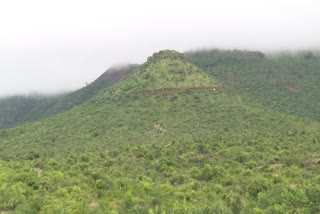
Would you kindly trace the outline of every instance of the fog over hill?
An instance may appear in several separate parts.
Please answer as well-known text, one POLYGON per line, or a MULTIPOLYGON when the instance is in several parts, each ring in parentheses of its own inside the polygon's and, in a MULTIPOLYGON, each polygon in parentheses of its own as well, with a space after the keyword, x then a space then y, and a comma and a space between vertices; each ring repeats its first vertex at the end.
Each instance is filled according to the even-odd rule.
POLYGON ((32 92, 55 93, 62 90, 67 91, 80 88, 91 82, 112 64, 124 62, 141 64, 153 53, 163 49, 172 49, 182 52, 192 49, 205 48, 246 49, 263 51, 280 50, 314 49, 319 48, 320 40, 320 30, 319 26, 320 16, 318 12, 320 2, 312 0, 255 1, 251 0, 237 1, 231 0, 223 1, 170 1, 152 2, 144 0, 134 1, 95 1, 91 2, 71 0, 67 2, 60 0, 49 3, 45 1, 33 0, 27 1, 14 0, 1 3, 0 12, 1 27, 0 40, 0 96, 19 93, 24 94, 32 92))

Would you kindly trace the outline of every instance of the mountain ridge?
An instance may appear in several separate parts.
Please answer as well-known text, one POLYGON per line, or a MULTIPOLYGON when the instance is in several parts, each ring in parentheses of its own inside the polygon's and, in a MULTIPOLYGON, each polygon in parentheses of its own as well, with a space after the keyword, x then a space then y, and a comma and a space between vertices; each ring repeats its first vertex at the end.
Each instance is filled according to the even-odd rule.
MULTIPOLYGON (((99 93, 83 104, 75 107, 71 110, 64 113, 48 119, 13 129, 17 130, 21 129, 28 133, 32 125, 36 129, 43 130, 39 133, 31 131, 29 139, 34 135, 38 139, 45 135, 48 145, 61 143, 65 140, 80 144, 84 143, 85 139, 94 141, 98 144, 105 139, 108 143, 117 142, 143 141, 145 144, 148 140, 159 141, 173 139, 178 140, 184 138, 202 138, 204 134, 210 136, 215 133, 224 134, 231 132, 240 137, 244 130, 254 129, 262 133, 267 132, 275 136, 278 131, 272 130, 273 126, 281 126, 282 130, 288 130, 292 129, 302 133, 305 129, 294 125, 302 123, 311 130, 317 130, 318 124, 301 121, 289 116, 266 109, 243 96, 241 97, 232 89, 227 88, 214 90, 216 86, 221 84, 207 76, 198 68, 188 63, 186 67, 191 69, 188 73, 176 66, 172 70, 173 74, 168 72, 172 68, 167 60, 173 52, 173 61, 179 63, 186 60, 181 54, 175 52, 167 51, 150 59, 132 73, 111 87, 102 89, 99 93), (150 69, 149 65, 162 65, 163 73, 174 79, 181 76, 174 72, 181 70, 187 74, 195 74, 208 79, 209 86, 203 89, 199 85, 199 90, 186 87, 181 89, 170 92, 162 82, 147 87, 159 87, 160 93, 141 93, 142 87, 136 85, 142 78, 138 78, 150 72, 156 72, 160 70, 150 69), (281 117, 284 122, 286 117, 292 124, 284 126, 283 122, 279 122, 281 117), (203 128, 194 130, 195 125, 203 128), (59 132, 66 133, 60 136, 59 132), (42 127, 47 127, 44 131, 42 127)), ((25 147, 24 140, 24 135, 18 136, 16 142, 25 147)), ((192 83, 183 78, 179 82, 187 86, 192 83)), ((28 157, 29 153, 25 153, 24 157, 28 157)), ((47 146, 39 144, 40 147, 47 146)))

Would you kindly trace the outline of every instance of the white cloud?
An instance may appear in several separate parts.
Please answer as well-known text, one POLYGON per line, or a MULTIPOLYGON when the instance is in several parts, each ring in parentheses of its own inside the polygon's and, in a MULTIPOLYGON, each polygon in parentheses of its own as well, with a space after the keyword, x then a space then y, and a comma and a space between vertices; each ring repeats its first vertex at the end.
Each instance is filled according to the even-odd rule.
POLYGON ((269 50, 278 49, 318 48, 320 44, 320 16, 318 12, 320 4, 315 0, 275 0, 211 1, 199 0, 195 1, 181 0, 176 1, 168 0, 156 1, 144 0, 130 1, 62 0, 51 1, 47 0, 12 0, 0 2, 0 95, 11 93, 19 93, 39 90, 49 92, 65 89, 78 88, 98 77, 109 65, 125 61, 142 63, 146 57, 156 51, 169 48, 183 51, 194 48, 210 47, 269 50))

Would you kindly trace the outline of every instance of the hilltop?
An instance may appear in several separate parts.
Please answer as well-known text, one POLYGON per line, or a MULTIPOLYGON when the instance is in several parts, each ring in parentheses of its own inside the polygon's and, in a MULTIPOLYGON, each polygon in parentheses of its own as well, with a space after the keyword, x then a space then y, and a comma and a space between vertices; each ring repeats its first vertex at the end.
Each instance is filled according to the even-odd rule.
POLYGON ((218 86, 216 82, 200 69, 189 61, 187 59, 183 54, 172 50, 165 50, 154 54, 148 58, 147 62, 145 63, 134 72, 128 78, 123 81, 121 81, 109 91, 114 95, 135 94, 139 93, 157 91, 161 89, 167 89, 173 91, 190 88, 210 88, 218 86))

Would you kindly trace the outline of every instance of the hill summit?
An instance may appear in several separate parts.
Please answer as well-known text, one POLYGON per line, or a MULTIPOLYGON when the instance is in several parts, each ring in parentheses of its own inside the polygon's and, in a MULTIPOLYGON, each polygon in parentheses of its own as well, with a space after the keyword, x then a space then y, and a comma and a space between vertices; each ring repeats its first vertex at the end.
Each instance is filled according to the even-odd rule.
POLYGON ((173 91, 186 89, 190 88, 194 89, 199 88, 203 88, 201 89, 216 87, 217 83, 199 68, 190 62, 183 54, 173 50, 164 50, 154 54, 148 58, 147 62, 138 68, 126 78, 121 81, 110 91, 113 95, 117 95, 131 93, 146 93, 158 91, 173 91))

